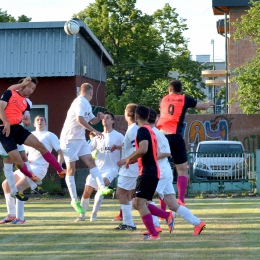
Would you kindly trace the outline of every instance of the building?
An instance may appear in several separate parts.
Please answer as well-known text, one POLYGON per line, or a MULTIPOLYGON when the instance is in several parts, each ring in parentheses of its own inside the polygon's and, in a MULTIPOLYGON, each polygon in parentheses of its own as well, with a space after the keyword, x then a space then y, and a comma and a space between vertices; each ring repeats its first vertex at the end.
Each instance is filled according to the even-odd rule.
POLYGON ((77 95, 80 85, 85 82, 91 83, 94 87, 94 97, 91 104, 98 106, 105 106, 105 96, 106 92, 105 88, 107 79, 107 66, 113 65, 113 60, 101 43, 88 27, 83 21, 79 21, 80 27, 80 31, 77 35, 71 36, 67 35, 64 31, 64 26, 65 22, 35 22, 13 23, 0 23, 0 54, 1 58, 0 77, 0 90, 2 93, 11 85, 17 83, 19 79, 29 76, 38 78, 39 82, 37 89, 30 98, 33 103, 33 108, 31 114, 32 120, 36 114, 44 114, 48 121, 48 129, 59 136, 70 104, 77 95))

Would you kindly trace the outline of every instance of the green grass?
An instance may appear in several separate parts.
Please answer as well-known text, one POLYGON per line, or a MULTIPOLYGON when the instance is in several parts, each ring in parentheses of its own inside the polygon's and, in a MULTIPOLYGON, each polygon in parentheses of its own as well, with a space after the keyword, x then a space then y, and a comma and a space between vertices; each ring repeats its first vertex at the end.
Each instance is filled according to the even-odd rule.
MULTIPOLYGON (((259 259, 260 251, 260 205, 259 198, 255 198, 209 199, 187 199, 187 206, 197 216, 206 222, 207 228, 198 236, 193 236, 193 227, 178 216, 175 223, 175 229, 172 234, 168 233, 166 224, 162 224, 163 230, 160 241, 140 241, 144 228, 137 211, 133 211, 134 217, 137 227, 137 231, 117 231, 113 229, 120 223, 110 221, 119 212, 119 205, 117 200, 105 199, 98 216, 98 221, 94 223, 88 221, 80 223, 73 222, 77 216, 72 208, 68 199, 44 200, 30 199, 26 205, 25 217, 27 225, 16 225, 6 224, 0 226, 0 260, 23 259, 29 260, 34 259, 40 260, 63 259, 132 259, 136 260, 143 259, 179 259, 183 260, 204 259, 259 259)), ((0 217, 6 217, 5 201, 0 198, 0 217)))

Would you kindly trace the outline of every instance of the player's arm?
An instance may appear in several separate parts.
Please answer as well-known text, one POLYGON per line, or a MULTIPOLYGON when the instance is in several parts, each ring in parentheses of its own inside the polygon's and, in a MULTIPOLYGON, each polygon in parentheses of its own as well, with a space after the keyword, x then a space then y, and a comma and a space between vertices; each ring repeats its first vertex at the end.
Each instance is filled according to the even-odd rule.
POLYGON ((7 102, 3 100, 0 100, 0 118, 4 124, 4 128, 2 132, 8 137, 10 133, 10 124, 6 117, 5 112, 4 112, 7 105, 7 102))
POLYGON ((97 115, 97 117, 94 117, 94 118, 90 120, 90 123, 94 125, 99 123, 104 117, 104 114, 102 112, 98 112, 97 115))
POLYGON ((82 126, 88 130, 94 132, 96 135, 97 136, 101 138, 103 138, 103 134, 100 132, 96 130, 87 122, 83 116, 77 116, 77 122, 82 126))
POLYGON ((200 103, 198 102, 194 108, 200 110, 205 110, 209 109, 209 108, 214 106, 215 105, 213 101, 212 100, 208 100, 210 101, 200 103))
POLYGON ((110 151, 112 152, 116 150, 117 150, 121 151, 122 149, 122 145, 112 145, 110 151))
POLYGON ((18 90, 26 86, 31 82, 31 78, 30 77, 26 77, 23 81, 23 82, 16 84, 12 85, 7 89, 10 90, 18 90))

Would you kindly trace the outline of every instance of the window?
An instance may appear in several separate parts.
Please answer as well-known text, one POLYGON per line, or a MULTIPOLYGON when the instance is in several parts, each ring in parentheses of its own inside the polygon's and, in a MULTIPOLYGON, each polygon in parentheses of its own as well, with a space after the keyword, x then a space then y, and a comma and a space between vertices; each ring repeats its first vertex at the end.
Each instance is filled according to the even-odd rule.
MULTIPOLYGON (((30 131, 34 131, 35 129, 33 125, 34 121, 34 118, 38 115, 44 115, 46 119, 47 123, 48 121, 48 105, 32 105, 31 111, 30 112, 31 122, 30 126, 26 127, 24 127, 30 131)), ((46 130, 48 130, 48 124, 46 127, 46 130)))

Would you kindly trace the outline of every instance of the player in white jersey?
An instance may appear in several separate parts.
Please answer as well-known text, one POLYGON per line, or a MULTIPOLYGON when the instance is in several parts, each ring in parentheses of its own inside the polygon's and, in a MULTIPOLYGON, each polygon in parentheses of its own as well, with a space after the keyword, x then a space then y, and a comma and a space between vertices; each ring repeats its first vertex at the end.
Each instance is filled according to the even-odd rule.
POLYGON ((90 174, 95 178, 98 184, 101 195, 108 195, 113 193, 113 190, 105 186, 103 179, 91 155, 90 147, 86 140, 85 134, 85 130, 93 131, 98 138, 103 138, 102 133, 94 129, 90 124, 96 124, 103 119, 104 115, 103 113, 99 112, 96 118, 92 112, 92 108, 89 102, 91 101, 93 94, 93 86, 88 83, 81 84, 79 95, 72 103, 67 113, 67 115, 61 134, 60 139, 61 147, 66 165, 67 171, 65 180, 71 197, 71 204, 77 213, 85 213, 85 211, 78 200, 75 180, 76 160, 81 159, 89 169, 90 174))
MULTIPOLYGON (((122 134, 117 131, 113 129, 115 119, 113 114, 109 112, 105 112, 102 121, 104 138, 101 139, 97 137, 93 138, 90 143, 91 149, 92 151, 97 150, 96 160, 95 161, 98 168, 102 175, 105 185, 108 186, 113 180, 117 175, 118 171, 118 167, 117 163, 120 159, 120 151, 122 147, 124 138, 122 134), (115 151, 111 152, 111 147, 115 147, 115 151)), ((90 197, 95 188, 96 192, 94 199, 94 203, 92 211, 90 218, 90 221, 97 221, 97 213, 103 201, 103 197, 98 190, 98 186, 96 180, 90 175, 88 175, 85 186, 83 194, 81 200, 81 205, 85 211, 87 211, 89 204, 90 197)), ((82 213, 76 220, 76 222, 86 220, 85 213, 82 213)))
POLYGON ((123 218, 123 223, 118 226, 115 230, 137 230, 133 220, 132 211, 132 202, 133 194, 136 184, 136 180, 138 176, 138 172, 139 172, 137 163, 134 163, 128 166, 130 167, 126 169, 125 164, 126 158, 134 152, 136 151, 135 144, 135 140, 137 133, 138 128, 139 128, 135 122, 134 116, 135 114, 135 110, 137 106, 136 104, 127 104, 125 111, 125 119, 128 124, 128 128, 125 135, 124 139, 124 143, 122 149, 122 159, 118 161, 118 166, 120 166, 118 181, 116 195, 119 201, 122 212, 123 218))
MULTIPOLYGON (((161 199, 165 202, 169 209, 177 213, 184 219, 188 222, 194 225, 194 235, 199 235, 203 229, 207 225, 191 213, 189 209, 184 206, 178 204, 178 202, 176 198, 176 194, 173 185, 173 176, 171 168, 167 156, 168 158, 171 154, 169 143, 167 139, 163 133, 155 127, 156 117, 157 119, 157 114, 155 110, 150 108, 149 120, 148 121, 157 138, 158 148, 157 156, 158 158, 158 163, 160 170, 161 175, 156 189, 156 193, 158 193, 161 199)), ((162 231, 159 225, 158 217, 154 217, 162 210, 155 206, 155 203, 150 201, 148 207, 153 215, 153 219, 157 232, 161 232, 162 231)), ((147 235, 147 231, 142 234, 147 235)))
MULTIPOLYGON (((45 118, 41 115, 37 115, 34 120, 34 125, 36 130, 31 133, 38 138, 37 139, 45 145, 46 149, 50 152, 54 149, 58 152, 58 161, 61 165, 63 161, 62 151, 61 151, 59 141, 57 136, 51 132, 45 130, 47 124, 45 118)), ((6 201, 8 216, 4 219, 0 221, 0 224, 4 224, 10 222, 13 224, 25 224, 24 213, 24 201, 16 200, 15 204, 15 198, 11 197, 10 190, 7 180, 5 180, 2 184, 6 201)), ((25 146, 25 150, 28 155, 28 160, 30 164, 32 170, 41 181, 45 176, 48 169, 49 163, 44 159, 39 151, 29 146, 25 146)), ((24 190, 30 187, 34 187, 35 183, 31 179, 27 177, 19 170, 14 172, 16 184, 19 190, 24 190)))

